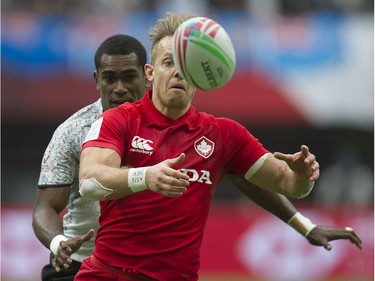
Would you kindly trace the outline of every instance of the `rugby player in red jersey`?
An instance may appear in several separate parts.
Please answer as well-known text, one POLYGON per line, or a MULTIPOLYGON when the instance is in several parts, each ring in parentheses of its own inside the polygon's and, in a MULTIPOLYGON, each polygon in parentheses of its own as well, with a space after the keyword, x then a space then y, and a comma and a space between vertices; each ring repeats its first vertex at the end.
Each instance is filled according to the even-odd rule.
MULTIPOLYGON (((203 112, 197 112, 191 103, 196 90, 180 77, 173 63, 172 52, 172 35, 179 25, 189 17, 179 16, 169 13, 166 18, 157 21, 156 26, 150 30, 151 44, 151 64, 146 64, 145 69, 146 76, 152 84, 152 89, 139 101, 132 104, 125 104, 105 112, 93 124, 84 142, 80 161, 80 192, 84 197, 101 200, 100 226, 93 255, 85 259, 75 280, 154 280, 198 280, 200 248, 211 201, 217 184, 225 174, 240 176, 261 188, 295 198, 307 196, 319 174, 319 165, 314 156, 304 144, 296 154, 271 153, 243 126, 228 118, 217 118, 203 112)), ((309 222, 304 221, 303 227, 310 228, 309 222)))

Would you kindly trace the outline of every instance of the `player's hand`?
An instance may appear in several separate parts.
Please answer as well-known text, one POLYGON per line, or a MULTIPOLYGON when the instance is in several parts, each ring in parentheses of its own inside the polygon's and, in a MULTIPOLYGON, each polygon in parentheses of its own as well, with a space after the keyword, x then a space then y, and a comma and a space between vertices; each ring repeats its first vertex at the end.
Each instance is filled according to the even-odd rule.
POLYGON ((71 254, 75 252, 80 248, 83 243, 91 239, 95 231, 91 228, 86 234, 69 239, 65 241, 61 241, 54 259, 52 261, 52 265, 54 269, 58 272, 63 268, 67 269, 69 268, 71 263, 72 263, 72 259, 70 258, 71 254))
POLYGON ((278 159, 286 162, 290 168, 292 170, 300 176, 309 179, 310 181, 314 181, 318 179, 320 174, 319 164, 316 160, 315 155, 310 153, 309 148, 305 145, 301 145, 301 151, 294 154, 285 154, 278 152, 274 152, 274 157, 278 159))
POLYGON ((323 246, 326 250, 330 251, 332 249, 332 245, 328 242, 334 240, 345 239, 356 245, 360 249, 362 249, 362 242, 353 229, 349 227, 341 228, 327 227, 321 226, 317 226, 309 233, 310 234, 306 237, 310 244, 317 246, 323 246))
POLYGON ((189 184, 189 177, 183 173, 178 170, 174 169, 174 167, 181 165, 185 159, 185 154, 181 153, 178 157, 172 159, 168 159, 153 166, 148 167, 146 174, 146 183, 149 189, 154 192, 159 193, 165 196, 172 197, 176 197, 182 195, 186 191, 189 184))

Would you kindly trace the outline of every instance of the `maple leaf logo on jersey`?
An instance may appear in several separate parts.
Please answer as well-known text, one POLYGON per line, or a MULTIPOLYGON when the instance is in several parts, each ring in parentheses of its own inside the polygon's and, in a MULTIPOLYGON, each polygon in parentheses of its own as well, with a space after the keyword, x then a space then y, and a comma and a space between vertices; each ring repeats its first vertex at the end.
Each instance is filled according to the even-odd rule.
POLYGON ((213 142, 204 136, 194 142, 194 147, 198 154, 200 155, 206 159, 211 156, 214 150, 214 146, 215 146, 214 142, 213 142))

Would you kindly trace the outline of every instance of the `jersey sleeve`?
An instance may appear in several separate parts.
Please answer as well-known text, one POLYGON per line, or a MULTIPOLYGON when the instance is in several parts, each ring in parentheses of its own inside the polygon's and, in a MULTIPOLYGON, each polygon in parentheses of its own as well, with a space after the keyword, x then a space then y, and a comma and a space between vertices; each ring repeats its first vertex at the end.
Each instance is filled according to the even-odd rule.
MULTIPOLYGON (((113 150, 117 152, 121 158, 124 153, 125 145, 125 137, 124 133, 126 129, 126 125, 125 122, 122 123, 117 120, 124 120, 124 116, 120 117, 118 116, 126 114, 126 112, 114 108, 106 111, 93 123, 83 143, 82 150, 88 147, 93 147, 108 148, 113 150)), ((126 115, 125 118, 126 121, 126 115)))
POLYGON ((44 153, 41 165, 41 170, 38 182, 38 188, 58 186, 71 186, 77 177, 78 165, 78 159, 81 143, 80 135, 77 135, 64 125, 60 125, 55 131, 44 153))
POLYGON ((262 143, 249 132, 245 127, 234 121, 226 118, 219 118, 219 126, 221 126, 221 130, 223 139, 223 144, 225 148, 226 172, 231 174, 240 175, 245 175, 261 157, 270 152, 265 148, 263 147, 262 143))

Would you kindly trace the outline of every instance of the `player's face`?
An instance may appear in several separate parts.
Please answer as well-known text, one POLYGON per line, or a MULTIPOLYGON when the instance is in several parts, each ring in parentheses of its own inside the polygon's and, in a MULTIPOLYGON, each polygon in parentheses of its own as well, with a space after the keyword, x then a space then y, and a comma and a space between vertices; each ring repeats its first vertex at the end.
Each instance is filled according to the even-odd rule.
POLYGON ((153 93, 152 100, 156 107, 164 114, 172 118, 177 118, 187 111, 189 108, 196 89, 188 84, 178 73, 178 72, 174 65, 172 53, 172 37, 164 37, 159 43, 157 47, 156 57, 154 65, 147 64, 145 68, 146 76, 153 85, 153 93))
POLYGON ((137 56, 134 52, 128 55, 111 55, 103 54, 98 72, 94 72, 94 76, 97 88, 99 90, 103 108, 103 112, 108 109, 116 107, 125 102, 133 102, 140 99, 145 94, 146 86, 146 80, 144 74, 143 67, 138 64, 137 56))

